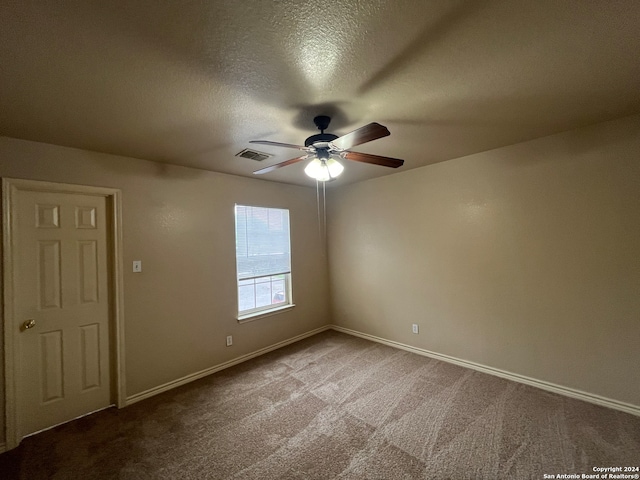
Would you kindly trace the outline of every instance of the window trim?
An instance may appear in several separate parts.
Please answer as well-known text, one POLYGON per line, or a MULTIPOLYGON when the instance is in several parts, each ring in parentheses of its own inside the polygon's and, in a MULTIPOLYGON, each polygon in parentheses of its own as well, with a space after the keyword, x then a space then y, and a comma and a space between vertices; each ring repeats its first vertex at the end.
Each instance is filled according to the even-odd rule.
MULTIPOLYGON (((292 275, 291 268, 286 272, 273 273, 250 278, 256 280, 257 279, 279 275, 284 275, 284 279, 285 301, 277 304, 273 304, 260 307, 255 307, 251 309, 240 311, 240 282, 249 278, 238 279, 238 257, 236 252, 236 318, 239 323, 243 323, 274 315, 295 307, 292 295, 292 275)), ((234 207, 234 235, 237 230, 238 220, 237 211, 237 207, 249 207, 269 209, 283 211, 287 212, 288 241, 290 246, 291 240, 291 233, 290 212, 287 208, 250 205, 236 203, 234 207)), ((291 250, 289 245, 289 262, 291 265, 291 250)), ((238 241, 236 233, 235 244, 237 249, 238 241)))
POLYGON ((238 315, 237 319, 238 323, 246 323, 266 317, 272 316, 283 312, 291 309, 297 305, 291 303, 289 304, 283 305, 267 310, 261 310, 250 314, 238 315))

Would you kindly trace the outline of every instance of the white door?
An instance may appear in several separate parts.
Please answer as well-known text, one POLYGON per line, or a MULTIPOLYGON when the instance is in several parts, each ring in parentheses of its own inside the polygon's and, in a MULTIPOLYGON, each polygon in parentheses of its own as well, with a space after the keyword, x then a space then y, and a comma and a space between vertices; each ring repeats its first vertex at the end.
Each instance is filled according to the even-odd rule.
POLYGON ((108 406, 112 403, 110 369, 110 311, 108 257, 108 230, 106 200, 104 196, 19 190, 15 199, 12 222, 12 258, 14 277, 14 326, 17 330, 16 397, 19 404, 19 431, 23 436, 108 406))

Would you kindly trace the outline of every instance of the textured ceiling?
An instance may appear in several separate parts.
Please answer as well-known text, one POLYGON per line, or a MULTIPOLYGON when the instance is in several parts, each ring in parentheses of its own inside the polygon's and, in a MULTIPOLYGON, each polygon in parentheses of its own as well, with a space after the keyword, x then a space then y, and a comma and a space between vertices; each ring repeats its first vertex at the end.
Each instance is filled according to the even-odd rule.
MULTIPOLYGON (((1 0, 0 7, 0 131, 2 135, 249 176, 253 170, 297 156, 297 151, 261 146, 255 149, 276 155, 261 163, 233 156, 255 138, 299 144, 316 132, 311 118, 320 113, 334 117, 328 132, 343 134, 374 120, 388 127, 392 135, 353 149, 358 151, 406 159, 400 170, 345 161, 345 174, 334 182, 338 185, 410 169, 640 111, 640 1, 455 1, 361 0, 323 1, 188 1, 85 0, 80 2, 1 0)), ((267 180, 310 185, 314 182, 303 174, 304 162, 258 177, 267 180)))

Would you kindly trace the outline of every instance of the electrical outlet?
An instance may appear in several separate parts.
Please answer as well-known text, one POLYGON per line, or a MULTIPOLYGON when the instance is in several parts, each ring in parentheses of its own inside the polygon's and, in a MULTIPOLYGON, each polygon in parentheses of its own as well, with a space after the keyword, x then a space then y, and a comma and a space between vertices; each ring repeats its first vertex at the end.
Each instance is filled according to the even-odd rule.
POLYGON ((412 327, 412 331, 414 334, 418 334, 419 332, 419 328, 418 324, 413 324, 412 327))
POLYGON ((232 346, 233 342, 233 339, 231 335, 230 335, 226 337, 226 346, 232 346))

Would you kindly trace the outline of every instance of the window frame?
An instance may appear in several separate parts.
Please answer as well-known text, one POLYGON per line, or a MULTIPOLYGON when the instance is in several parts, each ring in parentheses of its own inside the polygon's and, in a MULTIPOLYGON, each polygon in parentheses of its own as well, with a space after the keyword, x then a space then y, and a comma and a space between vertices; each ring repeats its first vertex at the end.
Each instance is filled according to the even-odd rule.
POLYGON ((234 242, 236 250, 235 254, 236 276, 236 304, 237 320, 241 323, 273 315, 290 309, 294 307, 292 289, 291 240, 291 228, 290 213, 289 209, 277 207, 268 207, 235 203, 234 208, 234 242), (238 278, 239 274, 238 267, 238 239, 237 235, 238 221, 238 211, 237 207, 246 207, 285 211, 287 212, 289 255, 289 272, 283 273, 271 273, 242 279, 238 278), (270 297, 273 298, 273 277, 282 276, 284 281, 284 301, 274 304, 266 305, 245 310, 240 311, 240 291, 241 283, 252 279, 254 288, 254 301, 256 298, 255 290, 258 284, 258 280, 271 277, 270 282, 270 297))

